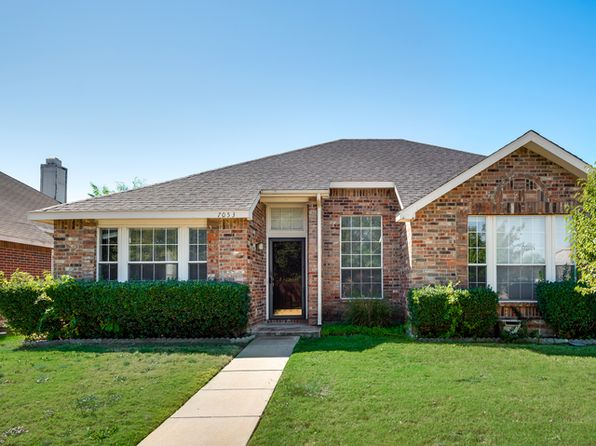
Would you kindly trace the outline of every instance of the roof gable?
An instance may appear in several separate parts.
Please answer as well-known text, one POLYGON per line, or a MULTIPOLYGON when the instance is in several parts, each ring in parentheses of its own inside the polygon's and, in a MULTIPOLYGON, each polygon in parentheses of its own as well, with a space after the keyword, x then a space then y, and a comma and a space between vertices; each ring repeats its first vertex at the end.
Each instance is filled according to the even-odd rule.
POLYGON ((476 175, 517 150, 524 147, 559 165, 578 177, 585 177, 591 166, 582 160, 533 130, 529 130, 521 136, 471 167, 448 181, 428 194, 402 209, 397 215, 397 221, 407 221, 415 218, 416 212, 476 175))

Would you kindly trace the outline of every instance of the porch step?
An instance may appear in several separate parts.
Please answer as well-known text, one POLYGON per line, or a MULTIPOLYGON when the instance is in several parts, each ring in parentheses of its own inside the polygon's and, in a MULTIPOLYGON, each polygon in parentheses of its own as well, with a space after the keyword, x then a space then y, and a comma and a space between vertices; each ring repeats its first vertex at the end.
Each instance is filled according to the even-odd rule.
POLYGON ((262 336, 292 336, 315 337, 320 337, 320 327, 301 323, 290 323, 286 322, 282 323, 275 323, 270 322, 258 324, 252 327, 251 333, 256 335, 257 337, 262 336))

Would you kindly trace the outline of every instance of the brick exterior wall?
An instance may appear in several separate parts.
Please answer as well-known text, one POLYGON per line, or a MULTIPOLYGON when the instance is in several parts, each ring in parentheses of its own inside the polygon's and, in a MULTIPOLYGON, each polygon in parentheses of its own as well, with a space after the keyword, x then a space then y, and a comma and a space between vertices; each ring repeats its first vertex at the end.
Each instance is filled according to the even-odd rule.
POLYGON ((266 293, 265 289, 266 271, 265 244, 266 240, 265 217, 265 206, 259 202, 253 213, 253 220, 237 219, 209 219, 207 223, 208 229, 207 235, 208 241, 207 272, 210 279, 225 281, 231 281, 248 284, 251 291, 250 325, 265 321, 265 305, 266 293), (262 250, 258 248, 262 243, 262 250))
POLYGON ((45 272, 51 272, 52 264, 52 248, 16 243, 5 241, 0 241, 0 271, 9 276, 18 269, 18 270, 29 273, 35 276, 40 276, 45 272))
MULTIPOLYGON (((545 158, 525 148, 521 148, 475 176, 417 212, 416 218, 411 223, 412 264, 411 279, 411 287, 417 287, 428 284, 453 282, 465 287, 468 283, 467 260, 467 219, 469 215, 498 215, 511 214, 522 215, 543 214, 543 215, 564 213, 567 206, 575 203, 574 196, 579 189, 576 177, 561 167, 545 158)), ((526 310, 530 319, 535 318, 537 313, 533 310, 526 310)), ((507 310, 501 309, 502 316, 508 314, 507 310)))
POLYGON ((399 313, 404 314, 406 292, 408 288, 408 282, 407 243, 404 225, 396 223, 396 213, 400 210, 397 198, 393 189, 332 189, 329 198, 323 199, 323 322, 336 321, 342 319, 348 306, 348 301, 340 298, 340 220, 342 216, 359 215, 381 215, 383 228, 383 290, 384 298, 389 300, 395 306, 399 313))
POLYGON ((54 276, 69 275, 76 278, 94 280, 96 277, 96 256, 97 224, 95 220, 58 220, 54 222, 54 272, 54 276))
POLYGON ((249 243, 248 256, 248 281, 251 291, 251 317, 250 322, 253 324, 266 320, 266 251, 265 247, 266 241, 266 210, 264 204, 259 203, 256 207, 253 213, 253 219, 249 222, 248 229, 248 239, 249 243))

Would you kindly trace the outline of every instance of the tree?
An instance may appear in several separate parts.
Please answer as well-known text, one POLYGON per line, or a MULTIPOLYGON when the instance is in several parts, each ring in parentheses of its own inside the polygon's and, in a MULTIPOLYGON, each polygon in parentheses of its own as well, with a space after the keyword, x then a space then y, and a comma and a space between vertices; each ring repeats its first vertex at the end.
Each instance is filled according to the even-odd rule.
POLYGON ((579 276, 578 282, 582 285, 579 289, 586 293, 592 293, 596 292, 596 168, 592 168, 589 172, 586 180, 582 182, 582 189, 577 196, 578 205, 571 210, 569 224, 572 247, 572 257, 575 263, 579 276))
POLYGON ((121 192, 142 187, 145 186, 145 180, 135 177, 132 181, 132 185, 129 187, 126 183, 122 182, 116 182, 116 186, 115 190, 111 190, 105 185, 99 186, 92 182, 90 182, 91 192, 87 194, 91 197, 97 197, 111 194, 117 192, 121 192))

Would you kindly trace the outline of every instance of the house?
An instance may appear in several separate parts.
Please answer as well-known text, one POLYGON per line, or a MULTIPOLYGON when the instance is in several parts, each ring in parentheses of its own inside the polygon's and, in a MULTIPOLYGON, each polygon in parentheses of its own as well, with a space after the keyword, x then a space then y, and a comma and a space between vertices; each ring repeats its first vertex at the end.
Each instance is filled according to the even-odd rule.
POLYGON ((520 312, 540 325, 533 285, 539 279, 557 280, 571 269, 564 217, 590 165, 532 130, 488 156, 402 140, 339 140, 107 196, 55 206, 30 213, 31 220, 54 223, 54 272, 80 278, 110 280, 196 279, 245 281, 251 288, 251 324, 278 319, 301 319, 313 325, 339 319, 353 298, 385 299, 404 311, 407 289, 433 283, 455 282, 465 286, 490 286, 501 294, 501 316, 508 317, 520 312))
POLYGON ((0 171, 0 271, 10 276, 16 269, 36 275, 51 271, 52 265, 52 250, 53 246, 52 225, 46 223, 30 221, 27 217, 28 212, 43 207, 54 206, 60 202, 1 172, 0 171))

